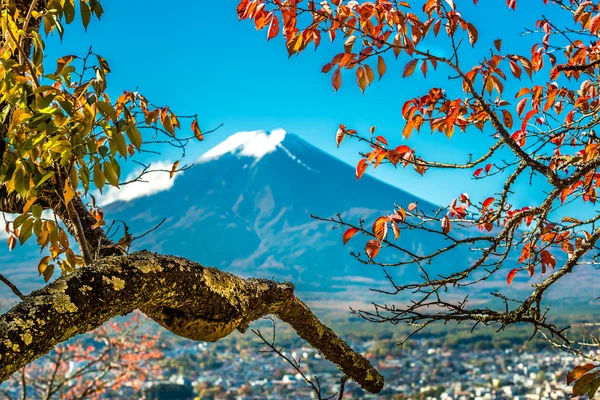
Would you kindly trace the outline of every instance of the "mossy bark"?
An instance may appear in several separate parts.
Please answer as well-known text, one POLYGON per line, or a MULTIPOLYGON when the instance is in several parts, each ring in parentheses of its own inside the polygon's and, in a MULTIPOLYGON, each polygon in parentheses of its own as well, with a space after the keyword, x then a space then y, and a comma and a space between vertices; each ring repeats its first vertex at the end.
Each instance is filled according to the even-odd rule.
POLYGON ((107 257, 59 279, 42 289, 31 293, 19 304, 0 317, 0 381, 4 381, 22 367, 50 351, 54 346, 76 335, 93 330, 114 316, 128 314, 138 309, 167 329, 181 336, 195 340, 215 341, 226 336, 236 329, 244 332, 250 322, 269 314, 274 314, 289 324, 305 339, 326 357, 338 365, 342 371, 370 392, 377 393, 383 388, 383 378, 365 358, 355 352, 329 328, 323 325, 307 306, 295 297, 293 284, 260 279, 244 279, 217 269, 205 267, 185 259, 146 252, 140 252, 125 256, 107 257))

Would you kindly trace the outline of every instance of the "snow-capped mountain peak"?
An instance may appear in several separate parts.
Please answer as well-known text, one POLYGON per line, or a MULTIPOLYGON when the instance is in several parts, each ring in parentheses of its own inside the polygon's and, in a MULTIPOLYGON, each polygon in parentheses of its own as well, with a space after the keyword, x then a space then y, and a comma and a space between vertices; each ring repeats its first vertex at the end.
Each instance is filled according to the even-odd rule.
POLYGON ((200 163, 216 159, 228 153, 252 157, 258 161, 265 155, 274 151, 277 147, 284 139, 286 135, 286 131, 282 129, 276 129, 269 132, 262 130, 237 132, 226 139, 202 155, 197 161, 200 163))

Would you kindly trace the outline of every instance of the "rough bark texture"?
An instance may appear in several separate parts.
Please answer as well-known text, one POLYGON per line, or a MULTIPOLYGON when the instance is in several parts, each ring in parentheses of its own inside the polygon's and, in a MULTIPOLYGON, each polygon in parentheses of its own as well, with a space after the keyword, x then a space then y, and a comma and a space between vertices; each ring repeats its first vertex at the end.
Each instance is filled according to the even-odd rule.
POLYGON ((323 325, 307 306, 294 296, 292 284, 259 279, 244 279, 217 269, 205 267, 185 259, 141 252, 126 256, 105 258, 92 265, 80 269, 27 296, 25 300, 0 317, 0 381, 4 381, 22 367, 50 351, 54 346, 74 336, 94 329, 116 315, 125 315, 139 309, 167 329, 181 336, 196 340, 215 341, 226 336, 236 329, 244 332, 250 322, 268 314, 275 314, 294 328, 298 334, 338 365, 342 371, 370 392, 377 393, 383 388, 383 378, 365 358, 355 352, 330 329, 323 325))

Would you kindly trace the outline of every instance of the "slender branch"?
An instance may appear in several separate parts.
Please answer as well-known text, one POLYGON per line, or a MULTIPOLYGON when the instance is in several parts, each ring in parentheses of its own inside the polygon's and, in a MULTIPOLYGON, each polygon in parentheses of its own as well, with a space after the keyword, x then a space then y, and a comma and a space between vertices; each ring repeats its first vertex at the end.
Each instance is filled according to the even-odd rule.
POLYGON ((7 279, 4 275, 0 274, 0 281, 1 281, 9 287, 14 294, 22 300, 24 300, 25 296, 20 291, 11 281, 7 279))

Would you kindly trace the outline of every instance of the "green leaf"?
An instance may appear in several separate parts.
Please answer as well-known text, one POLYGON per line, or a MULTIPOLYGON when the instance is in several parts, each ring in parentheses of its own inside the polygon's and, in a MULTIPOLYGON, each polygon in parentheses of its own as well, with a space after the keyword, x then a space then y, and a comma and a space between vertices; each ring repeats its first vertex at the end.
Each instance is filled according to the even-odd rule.
POLYGON ((132 125, 131 127, 126 130, 127 135, 131 143, 135 146, 137 150, 140 150, 142 142, 142 138, 141 134, 138 129, 135 125, 132 125))
POLYGON ((89 24, 91 17, 91 11, 88 5, 84 0, 80 0, 80 12, 83 25, 86 31, 87 31, 87 27, 89 24))
POLYGON ((49 179, 54 176, 54 172, 49 172, 40 179, 36 185, 36 188, 40 186, 49 179))
POLYGON ((121 155, 122 156, 126 158, 128 154, 127 151, 127 145, 124 137, 122 133, 120 132, 114 132, 112 138, 111 147, 116 145, 117 150, 121 155))
POLYGON ((93 180, 95 185, 99 190, 101 193, 106 181, 106 178, 101 168, 99 163, 95 163, 94 165, 93 174, 93 180))
POLYGON ((23 224, 19 233, 19 240, 21 245, 23 245, 31 236, 33 232, 33 224, 34 220, 30 218, 23 223, 23 224))
POLYGON ((25 172, 23 168, 20 168, 16 170, 14 178, 14 185, 15 189, 22 197, 26 197, 29 190, 29 176, 25 172))
POLYGON ((101 5, 98 1, 99 0, 90 0, 90 7, 98 19, 99 21, 104 11, 102 6, 101 5))
POLYGON ((65 16, 65 20, 67 24, 69 24, 74 21, 75 14, 75 10, 74 5, 71 0, 68 0, 64 2, 63 7, 63 11, 65 16))
POLYGON ((32 216, 37 220, 41 219, 41 216, 43 209, 39 204, 34 204, 31 209, 32 216))
POLYGON ((96 103, 99 108, 100 112, 106 117, 107 115, 115 121, 117 120, 116 112, 115 111, 113 107, 109 103, 99 100, 96 103))
POLYGON ((105 162, 104 165, 104 174, 107 180, 112 186, 119 187, 119 177, 112 163, 110 162, 105 162))
POLYGON ((23 214, 19 216, 13 221, 13 229, 16 229, 20 227, 29 217, 27 214, 23 214))
POLYGON ((86 193, 89 191, 90 177, 90 172, 88 168, 84 163, 83 166, 78 170, 79 176, 79 177, 84 188, 86 193))

